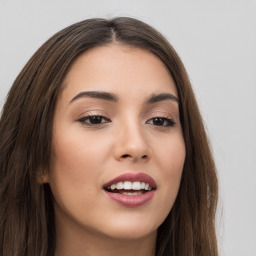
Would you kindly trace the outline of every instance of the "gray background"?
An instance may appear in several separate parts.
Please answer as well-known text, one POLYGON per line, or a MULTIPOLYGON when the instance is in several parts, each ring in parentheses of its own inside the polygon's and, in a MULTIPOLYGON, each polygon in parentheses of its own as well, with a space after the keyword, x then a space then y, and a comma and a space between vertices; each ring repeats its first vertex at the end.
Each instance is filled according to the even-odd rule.
POLYGON ((78 1, 74 0, 70 1, 16 0, 0 0, 0 109, 2 108, 6 95, 13 81, 21 69, 38 47, 54 33, 68 25, 87 18, 100 17, 130 16, 144 20, 162 32, 169 40, 179 53, 189 73, 204 119, 211 141, 218 169, 220 184, 220 198, 217 223, 219 244, 222 256, 256 256, 256 0, 226 1, 194 0, 166 1, 132 0, 128 1, 114 0, 103 1, 95 0, 78 1))

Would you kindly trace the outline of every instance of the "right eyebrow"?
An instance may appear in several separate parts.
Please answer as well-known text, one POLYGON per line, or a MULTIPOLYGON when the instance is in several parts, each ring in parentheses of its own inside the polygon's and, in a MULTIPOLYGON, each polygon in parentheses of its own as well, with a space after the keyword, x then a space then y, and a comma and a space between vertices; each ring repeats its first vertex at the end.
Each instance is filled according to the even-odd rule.
POLYGON ((179 99, 177 97, 170 93, 161 93, 157 95, 152 95, 147 101, 148 104, 150 104, 166 100, 170 100, 175 102, 179 104, 179 99))
POLYGON ((70 102, 71 103, 81 98, 87 97, 92 98, 100 99, 114 102, 118 102, 119 99, 118 96, 112 93, 101 91, 85 91, 81 92, 75 96, 74 96, 70 102))

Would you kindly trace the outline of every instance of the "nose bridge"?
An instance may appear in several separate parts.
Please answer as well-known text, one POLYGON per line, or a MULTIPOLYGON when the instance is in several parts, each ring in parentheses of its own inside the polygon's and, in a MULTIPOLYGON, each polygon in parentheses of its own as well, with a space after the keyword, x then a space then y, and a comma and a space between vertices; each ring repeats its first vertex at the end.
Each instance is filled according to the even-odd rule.
POLYGON ((143 125, 135 118, 126 118, 126 120, 125 120, 118 125, 118 134, 116 144, 116 153, 115 151, 116 156, 119 160, 122 159, 128 158, 134 160, 132 161, 136 161, 140 159, 149 159, 150 155, 150 151, 148 145, 146 136, 145 131, 143 125))

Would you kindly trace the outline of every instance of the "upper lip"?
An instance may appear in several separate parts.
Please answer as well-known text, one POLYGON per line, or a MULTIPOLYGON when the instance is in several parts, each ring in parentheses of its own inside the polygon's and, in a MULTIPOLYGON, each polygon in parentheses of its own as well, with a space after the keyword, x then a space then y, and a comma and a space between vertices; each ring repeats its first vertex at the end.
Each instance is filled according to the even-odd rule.
POLYGON ((150 176, 148 174, 142 173, 125 173, 109 181, 105 184, 104 183, 103 188, 106 188, 112 185, 113 184, 120 182, 129 181, 134 182, 136 181, 148 183, 153 189, 155 189, 157 188, 155 180, 150 176))

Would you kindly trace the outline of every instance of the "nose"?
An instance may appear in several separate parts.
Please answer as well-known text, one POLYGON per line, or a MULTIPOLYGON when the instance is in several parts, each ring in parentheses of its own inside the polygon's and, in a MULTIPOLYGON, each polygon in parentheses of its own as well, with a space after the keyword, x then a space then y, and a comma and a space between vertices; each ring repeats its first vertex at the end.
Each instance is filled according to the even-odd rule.
POLYGON ((119 161, 125 161, 139 162, 137 161, 147 162, 151 157, 151 152, 148 141, 146 137, 145 130, 143 133, 143 128, 138 124, 134 123, 128 124, 123 124, 122 127, 119 127, 118 131, 115 137, 116 138, 114 154, 115 154, 115 158, 119 161))

